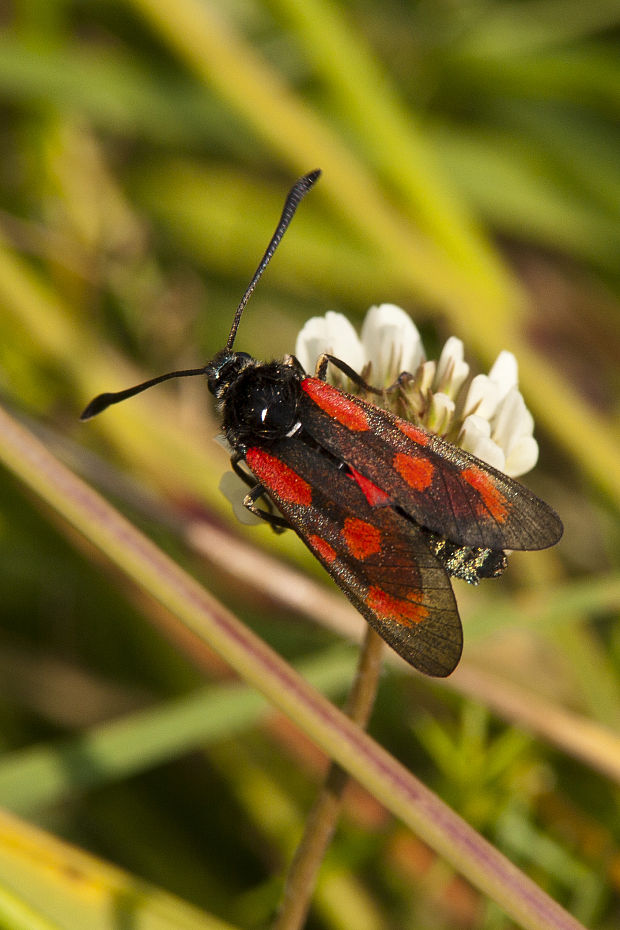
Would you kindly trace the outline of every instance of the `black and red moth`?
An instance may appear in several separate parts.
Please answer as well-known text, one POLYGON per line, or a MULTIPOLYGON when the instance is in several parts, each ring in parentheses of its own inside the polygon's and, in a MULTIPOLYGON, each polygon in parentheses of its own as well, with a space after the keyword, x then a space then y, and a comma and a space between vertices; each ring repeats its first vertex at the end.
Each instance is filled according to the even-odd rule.
POLYGON ((275 525, 291 527, 321 563, 367 621, 402 658, 426 675, 448 676, 458 664, 462 650, 462 629, 449 575, 460 577, 472 583, 501 574, 506 565, 504 550, 538 550, 556 544, 563 531, 558 515, 525 487, 456 446, 364 400, 330 385, 325 379, 328 365, 337 367, 366 391, 378 394, 342 361, 326 354, 320 358, 315 377, 308 376, 294 356, 264 364, 232 347, 243 310, 290 222, 301 199, 319 177, 320 170, 301 178, 289 192, 278 227, 237 309, 225 348, 202 368, 172 372, 120 392, 101 394, 86 407, 81 419, 88 419, 114 404, 169 378, 203 374, 219 406, 225 436, 233 451, 231 465, 252 488, 245 501, 246 506, 275 525), (281 516, 255 506, 263 495, 276 506, 281 516))

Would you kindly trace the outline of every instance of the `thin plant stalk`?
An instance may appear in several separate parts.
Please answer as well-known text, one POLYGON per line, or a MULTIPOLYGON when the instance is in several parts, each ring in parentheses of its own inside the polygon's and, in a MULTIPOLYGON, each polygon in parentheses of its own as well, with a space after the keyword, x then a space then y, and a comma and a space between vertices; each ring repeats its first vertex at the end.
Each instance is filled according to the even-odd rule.
MULTIPOLYGON (((322 861, 334 834, 342 806, 345 789, 350 779, 347 771, 335 762, 331 762, 323 786, 308 817, 305 830, 291 864, 286 880, 278 912, 272 930, 299 930, 304 926, 322 861)), ((350 719, 365 730, 373 709, 378 688, 383 642, 374 630, 368 626, 361 651, 356 674, 347 702, 345 710, 350 719)))
POLYGON ((288 664, 217 602, 208 592, 61 463, 32 434, 0 408, 0 460, 14 474, 112 561, 115 566, 173 614, 189 650, 193 641, 210 645, 250 684, 254 685, 388 808, 449 863, 494 900, 516 922, 527 930, 583 930, 583 926, 445 805, 434 794, 347 717, 311 688, 288 664))

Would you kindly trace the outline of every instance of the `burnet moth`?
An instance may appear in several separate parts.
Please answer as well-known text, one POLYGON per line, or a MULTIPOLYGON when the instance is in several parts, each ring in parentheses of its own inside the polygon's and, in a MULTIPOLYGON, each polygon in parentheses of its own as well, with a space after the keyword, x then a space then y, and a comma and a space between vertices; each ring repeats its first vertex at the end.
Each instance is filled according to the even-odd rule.
POLYGON ((252 489, 243 502, 250 510, 278 527, 292 527, 371 626, 407 662, 429 676, 447 676, 457 667, 462 651, 462 628, 449 576, 456 576, 472 583, 501 574, 506 566, 505 550, 539 550, 558 542, 563 530, 558 514, 523 486, 459 447, 357 396, 334 387, 325 379, 330 364, 366 393, 382 395, 342 361, 328 354, 320 357, 314 377, 307 374, 294 356, 266 363, 232 349, 242 313, 301 201, 320 176, 318 169, 299 179, 288 194, 276 231, 236 311, 225 347, 203 368, 170 372, 121 392, 100 394, 83 410, 83 420, 164 380, 204 374, 221 414, 224 435, 232 449, 231 466, 252 489), (267 510, 256 504, 264 496, 267 510))

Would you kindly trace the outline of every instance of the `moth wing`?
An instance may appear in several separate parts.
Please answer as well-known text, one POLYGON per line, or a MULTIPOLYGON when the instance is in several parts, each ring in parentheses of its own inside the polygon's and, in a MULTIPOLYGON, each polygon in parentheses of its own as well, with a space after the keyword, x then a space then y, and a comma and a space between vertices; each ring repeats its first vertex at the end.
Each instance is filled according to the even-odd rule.
POLYGON ((523 486, 464 450, 376 406, 344 392, 318 379, 307 377, 301 383, 300 418, 304 429, 315 442, 384 491, 390 504, 399 507, 417 523, 457 544, 483 548, 534 550, 552 546, 562 536, 562 523, 553 509, 523 486))
POLYGON ((425 674, 442 677, 451 673, 459 662, 462 650, 462 629, 454 596, 447 573, 430 551, 418 526, 401 513, 389 507, 373 507, 355 479, 332 459, 308 445, 292 438, 276 444, 267 451, 256 448, 249 449, 245 456, 248 466, 303 541, 324 566, 364 618, 403 659, 425 674))

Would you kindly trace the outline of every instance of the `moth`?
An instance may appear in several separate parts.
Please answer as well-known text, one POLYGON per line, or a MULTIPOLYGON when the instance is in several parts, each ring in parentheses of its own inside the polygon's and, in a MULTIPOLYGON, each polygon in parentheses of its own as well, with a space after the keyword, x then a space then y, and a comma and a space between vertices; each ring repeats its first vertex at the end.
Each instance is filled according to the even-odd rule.
POLYGON ((203 375, 220 413, 224 435, 232 451, 231 466, 251 488, 244 502, 249 509, 277 527, 293 529, 367 621, 400 656, 425 675, 449 676, 460 660, 464 640, 450 576, 473 583, 502 574, 506 566, 505 550, 539 550, 553 545, 562 537, 562 523, 554 510, 525 487, 464 450, 354 394, 339 389, 326 381, 329 366, 334 366, 367 394, 381 394, 343 361, 327 353, 320 358, 314 375, 307 374, 294 356, 266 363, 233 349, 239 323, 247 303, 301 201, 320 176, 318 169, 299 179, 288 194, 278 226, 235 313, 226 346, 202 368, 170 372, 123 391, 97 395, 80 417, 86 420, 115 404, 170 378, 203 375))

